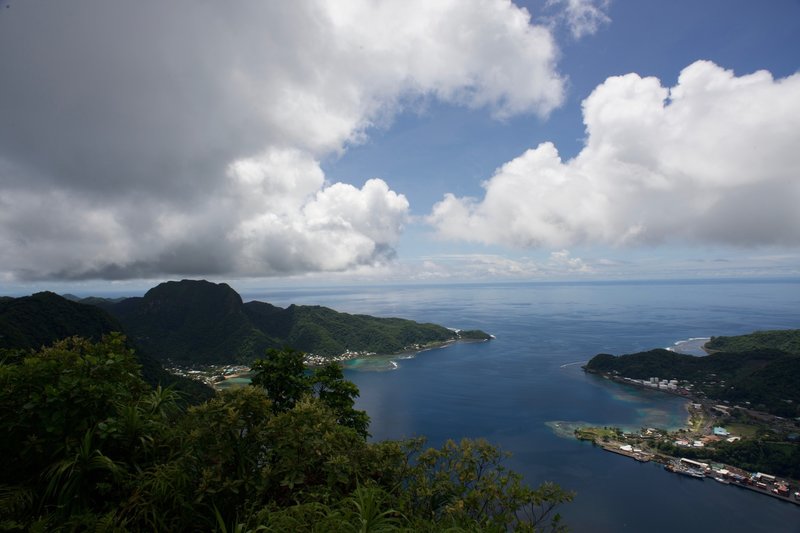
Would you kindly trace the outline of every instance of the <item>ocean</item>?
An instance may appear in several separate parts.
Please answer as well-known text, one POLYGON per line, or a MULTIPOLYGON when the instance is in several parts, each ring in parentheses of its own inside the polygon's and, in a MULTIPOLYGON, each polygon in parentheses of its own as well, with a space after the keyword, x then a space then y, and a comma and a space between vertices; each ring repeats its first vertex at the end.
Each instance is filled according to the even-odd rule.
POLYGON ((800 507, 738 488, 671 474, 652 462, 643 464, 575 440, 562 430, 577 422, 630 428, 680 426, 686 419, 685 401, 675 396, 619 384, 583 372, 580 365, 599 352, 619 354, 678 345, 699 356, 697 338, 748 333, 756 330, 800 328, 800 280, 744 281, 706 281, 472 284, 281 289, 245 292, 244 297, 286 306, 293 303, 323 305, 343 312, 400 317, 462 329, 481 329, 497 337, 490 342, 458 344, 420 353, 413 357, 349 361, 345 373, 362 391, 357 406, 370 414, 373 440, 425 435, 432 446, 451 438, 484 437, 514 455, 507 464, 533 485, 549 480, 577 493, 574 501, 560 509, 570 530, 581 532, 651 531, 745 531, 800 532, 800 507))

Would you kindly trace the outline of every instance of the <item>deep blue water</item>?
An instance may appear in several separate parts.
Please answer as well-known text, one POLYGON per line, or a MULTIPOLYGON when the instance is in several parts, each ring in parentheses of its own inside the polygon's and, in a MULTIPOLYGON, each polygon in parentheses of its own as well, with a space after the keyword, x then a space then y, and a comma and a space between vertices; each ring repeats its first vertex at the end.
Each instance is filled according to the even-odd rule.
MULTIPOLYGON (((534 485, 548 479, 578 493, 574 502, 563 507, 562 514, 573 531, 749 531, 800 532, 800 507, 706 479, 702 481, 666 473, 659 465, 638 463, 556 434, 547 423, 581 421, 630 427, 679 425, 686 417, 683 400, 666 394, 636 389, 584 374, 577 363, 601 352, 619 354, 672 345, 677 341, 694 337, 742 334, 759 329, 800 328, 800 281, 750 282, 689 282, 545 284, 506 284, 335 288, 253 292, 245 296, 283 306, 293 303, 325 305, 344 312, 401 317, 464 329, 480 328, 496 336, 491 342, 456 345, 422 353, 411 359, 393 359, 395 370, 367 371, 353 361, 346 374, 362 390, 359 404, 372 418, 371 431, 375 439, 425 435, 434 446, 447 438, 484 437, 514 454, 508 464, 534 485)), ((376 367, 394 368, 387 360, 376 367)))

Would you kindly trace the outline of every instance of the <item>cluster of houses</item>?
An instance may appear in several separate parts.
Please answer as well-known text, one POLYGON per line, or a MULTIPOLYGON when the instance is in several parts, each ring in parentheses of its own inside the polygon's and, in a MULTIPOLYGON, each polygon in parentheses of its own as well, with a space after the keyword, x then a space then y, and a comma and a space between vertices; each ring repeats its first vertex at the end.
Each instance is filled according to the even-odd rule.
MULTIPOLYGON (((731 443, 742 439, 740 437, 731 435, 724 427, 714 427, 712 432, 714 437, 717 437, 713 440, 723 439, 731 443)), ((705 443, 701 440, 678 439, 674 441, 674 445, 681 447, 690 447, 701 448, 705 446, 705 443)))
POLYGON ((304 356, 304 364, 308 366, 323 366, 332 362, 343 362, 352 359, 373 356, 377 354, 375 352, 361 351, 352 351, 348 350, 337 356, 324 356, 307 353, 304 356))
POLYGON ((657 377, 651 377, 648 379, 635 379, 626 377, 622 377, 621 380, 632 384, 667 391, 678 392, 678 380, 674 379, 668 380, 664 379, 660 379, 657 377))
POLYGON ((211 386, 222 381, 232 376, 248 372, 251 368, 241 365, 217 365, 200 369, 185 368, 177 366, 171 366, 166 369, 176 375, 190 378, 204 383, 211 386))
MULTIPOLYGON (((800 505, 800 487, 792 487, 788 481, 761 472, 752 473, 730 466, 719 464, 710 464, 685 458, 669 460, 664 467, 673 472, 699 478, 710 477, 721 483, 732 484, 778 497, 800 505)), ((612 372, 611 379, 649 388, 677 394, 692 398, 692 385, 684 382, 680 387, 677 379, 670 380, 653 377, 647 379, 636 379, 619 376, 617 372, 612 372)), ((732 443, 741 440, 740 436, 733 435, 722 426, 716 426, 708 435, 691 438, 678 438, 673 441, 676 446, 687 448, 702 448, 711 442, 723 440, 732 443)), ((603 446, 606 450, 631 457, 640 461, 652 459, 663 459, 628 444, 615 443, 613 447, 603 446)), ((695 410, 704 410, 708 408, 724 416, 731 414, 731 405, 705 405, 692 402, 691 407, 695 410)), ((667 433, 649 427, 637 437, 646 439, 661 438, 672 436, 667 433)), ((800 441, 800 436, 797 432, 788 434, 787 439, 791 441, 800 441)), ((777 416, 774 420, 782 420, 777 416)))

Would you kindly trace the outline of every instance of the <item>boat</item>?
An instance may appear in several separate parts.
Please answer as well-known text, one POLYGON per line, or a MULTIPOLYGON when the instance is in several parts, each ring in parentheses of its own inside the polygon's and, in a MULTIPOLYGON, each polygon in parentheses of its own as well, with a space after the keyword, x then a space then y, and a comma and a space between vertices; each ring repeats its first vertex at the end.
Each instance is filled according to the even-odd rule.
POLYGON ((675 473, 695 478, 702 479, 706 477, 704 472, 695 469, 689 468, 685 468, 676 466, 672 466, 672 468, 667 469, 675 473))
POLYGON ((718 482, 719 482, 723 484, 729 484, 732 483, 728 480, 724 478, 719 476, 715 476, 713 479, 718 482))

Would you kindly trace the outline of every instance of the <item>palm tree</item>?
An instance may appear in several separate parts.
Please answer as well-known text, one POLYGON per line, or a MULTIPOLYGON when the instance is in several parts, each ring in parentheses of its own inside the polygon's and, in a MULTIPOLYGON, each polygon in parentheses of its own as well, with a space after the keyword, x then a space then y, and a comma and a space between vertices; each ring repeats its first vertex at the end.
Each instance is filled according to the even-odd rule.
POLYGON ((44 495, 44 502, 55 501, 57 506, 67 511, 86 508, 91 499, 92 491, 96 488, 98 483, 103 481, 114 480, 119 477, 123 469, 93 445, 93 428, 86 431, 74 454, 53 464, 45 473, 48 482, 44 495))
POLYGON ((347 500, 354 508, 354 518, 351 522, 354 532, 363 533, 384 533, 399 530, 403 515, 394 509, 381 510, 383 501, 383 491, 376 487, 366 487, 359 485, 347 500))

